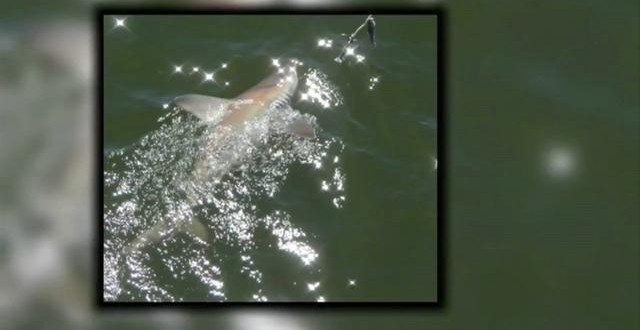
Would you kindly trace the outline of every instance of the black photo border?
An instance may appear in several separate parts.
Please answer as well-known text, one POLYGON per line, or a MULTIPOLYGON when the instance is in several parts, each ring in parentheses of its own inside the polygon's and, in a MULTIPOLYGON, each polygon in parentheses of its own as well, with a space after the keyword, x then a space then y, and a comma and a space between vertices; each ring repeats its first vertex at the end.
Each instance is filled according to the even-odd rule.
POLYGON ((94 122, 96 135, 96 178, 97 182, 96 199, 97 220, 96 255, 96 301, 99 309, 147 309, 154 310, 160 308, 193 309, 244 308, 258 309, 281 308, 333 309, 390 308, 432 310, 440 310, 447 306, 447 241, 446 221, 447 193, 446 187, 448 162, 447 155, 446 103, 447 97, 447 13, 441 6, 421 7, 397 7, 389 6, 375 7, 369 6, 347 7, 343 6, 327 7, 258 7, 250 8, 237 6, 199 7, 185 5, 180 7, 166 6, 159 7, 143 6, 115 6, 97 7, 94 12, 95 54, 96 117, 94 122), (375 301, 303 302, 293 301, 257 302, 245 301, 216 302, 198 301, 176 302, 143 302, 105 301, 104 296, 104 133, 103 47, 104 37, 103 17, 109 15, 266 15, 420 15, 435 16, 437 21, 437 171, 437 214, 436 301, 375 301))

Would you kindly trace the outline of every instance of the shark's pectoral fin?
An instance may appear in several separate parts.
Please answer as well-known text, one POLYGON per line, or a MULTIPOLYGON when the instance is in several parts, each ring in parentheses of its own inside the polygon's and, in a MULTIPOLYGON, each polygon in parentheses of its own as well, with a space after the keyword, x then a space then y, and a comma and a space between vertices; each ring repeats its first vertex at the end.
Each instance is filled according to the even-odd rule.
POLYGON ((171 234, 167 227, 166 222, 160 221, 141 234, 131 242, 123 249, 126 254, 130 254, 134 252, 142 249, 151 244, 153 244, 161 240, 165 236, 171 234))
POLYGON ((196 238, 202 242, 200 243, 207 243, 209 234, 206 228, 198 219, 194 217, 190 221, 186 222, 180 227, 180 231, 188 234, 196 238))
POLYGON ((281 128, 285 132, 298 136, 312 139, 316 137, 316 129, 317 125, 314 117, 306 114, 302 114, 296 110, 292 109, 288 104, 280 109, 277 110, 276 115, 273 119, 276 123, 276 126, 281 128))
MULTIPOLYGON (((147 246, 158 242, 168 237, 172 237, 176 232, 168 227, 167 222, 161 221, 146 231, 127 245, 124 249, 125 254, 132 254, 133 252, 141 250, 147 246)), ((187 234, 206 244, 208 241, 208 232, 205 226, 197 219, 193 218, 192 220, 181 223, 177 228, 177 232, 182 232, 187 234)))
POLYGON ((301 137, 308 138, 312 139, 316 137, 316 133, 315 122, 312 118, 302 115, 293 119, 287 126, 287 131, 293 134, 301 137))
POLYGON ((186 95, 178 96, 171 102, 176 106, 185 111, 187 111, 193 114, 203 121, 208 122, 213 122, 221 118, 224 113, 224 110, 228 108, 233 102, 233 101, 227 99, 195 94, 188 94, 186 95))

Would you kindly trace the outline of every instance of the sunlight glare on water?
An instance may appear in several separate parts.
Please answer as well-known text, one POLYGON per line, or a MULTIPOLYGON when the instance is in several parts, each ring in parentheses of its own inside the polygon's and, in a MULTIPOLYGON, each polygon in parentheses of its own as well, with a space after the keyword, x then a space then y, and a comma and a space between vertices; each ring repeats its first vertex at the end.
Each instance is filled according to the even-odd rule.
POLYGON ((310 69, 305 75, 304 87, 300 94, 300 101, 321 105, 323 109, 334 109, 342 104, 343 101, 340 95, 337 91, 337 87, 330 82, 325 74, 316 69, 310 69))

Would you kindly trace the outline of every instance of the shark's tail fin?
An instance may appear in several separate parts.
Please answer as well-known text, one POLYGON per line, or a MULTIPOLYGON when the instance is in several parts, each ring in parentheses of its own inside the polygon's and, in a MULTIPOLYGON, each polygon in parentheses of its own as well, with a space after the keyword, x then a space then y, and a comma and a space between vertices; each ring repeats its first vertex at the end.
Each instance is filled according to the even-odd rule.
POLYGON ((178 227, 173 230, 169 229, 167 222, 161 222, 155 225, 143 233, 130 243, 124 248, 124 253, 128 255, 149 245, 154 244, 167 237, 173 236, 176 232, 181 233, 185 233, 198 241, 206 245, 208 241, 208 231, 201 221, 194 217, 189 221, 182 222, 178 227))

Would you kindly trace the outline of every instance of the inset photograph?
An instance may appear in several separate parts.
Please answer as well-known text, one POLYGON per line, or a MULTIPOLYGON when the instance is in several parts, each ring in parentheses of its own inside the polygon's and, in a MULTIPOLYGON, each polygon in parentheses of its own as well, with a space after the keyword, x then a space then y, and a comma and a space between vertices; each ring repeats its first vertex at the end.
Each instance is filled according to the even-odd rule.
POLYGON ((102 215, 99 221, 102 295, 103 303, 284 303, 437 303, 439 298, 439 229, 443 222, 438 207, 438 137, 439 100, 438 15, 431 13, 406 14, 244 13, 125 13, 106 10, 101 13, 100 80, 102 135, 102 215))

